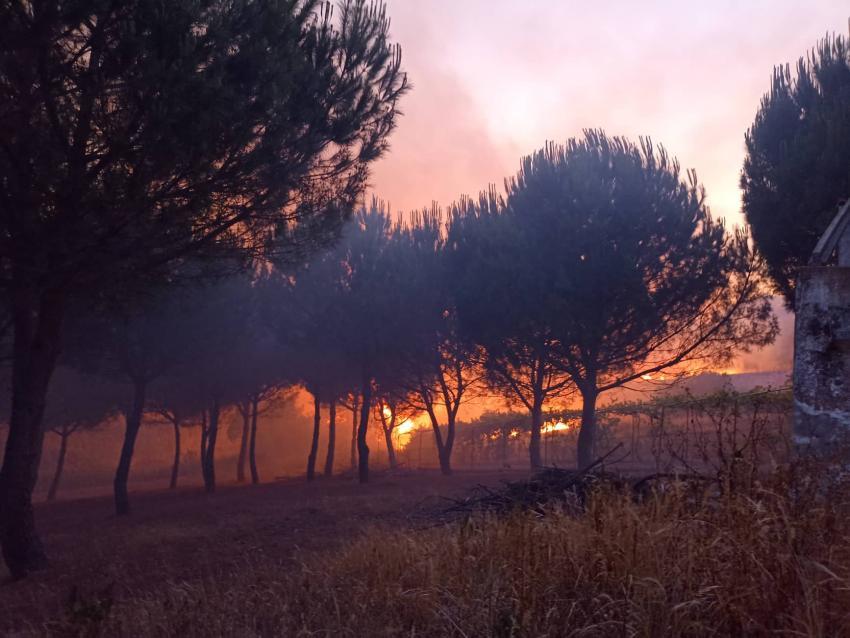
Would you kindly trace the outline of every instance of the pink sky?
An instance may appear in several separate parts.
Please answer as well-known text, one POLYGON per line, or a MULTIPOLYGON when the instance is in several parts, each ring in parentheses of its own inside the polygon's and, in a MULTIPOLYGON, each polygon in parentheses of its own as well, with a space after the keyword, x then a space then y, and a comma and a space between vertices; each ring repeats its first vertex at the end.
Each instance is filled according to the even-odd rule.
MULTIPOLYGON (((432 201, 446 205, 462 194, 473 194, 515 172, 521 156, 541 147, 546 140, 563 141, 589 127, 603 127, 610 135, 648 136, 679 158, 683 168, 695 168, 707 190, 711 211, 731 224, 742 223, 738 179, 744 155, 743 137, 769 84, 773 65, 794 62, 828 32, 846 33, 850 8, 845 0, 672 2, 662 0, 589 2, 538 0, 387 0, 393 40, 402 45, 404 66, 414 87, 402 104, 404 115, 393 137, 391 151, 374 169, 372 181, 374 195, 389 201, 394 212, 429 206, 432 201)), ((786 365, 790 354, 790 328, 786 324, 778 345, 742 367, 774 368, 786 365)))

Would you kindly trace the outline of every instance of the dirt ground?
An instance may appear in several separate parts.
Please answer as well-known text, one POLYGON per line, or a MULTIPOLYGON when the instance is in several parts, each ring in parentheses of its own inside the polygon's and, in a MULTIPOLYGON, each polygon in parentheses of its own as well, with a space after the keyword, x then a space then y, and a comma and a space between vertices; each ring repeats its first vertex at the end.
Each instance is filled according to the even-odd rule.
POLYGON ((362 486, 352 477, 341 476, 308 484, 302 479, 248 486, 224 486, 213 495, 196 488, 132 494, 132 514, 127 517, 114 517, 111 498, 71 500, 36 506, 37 523, 51 560, 50 568, 19 582, 11 582, 5 569, 0 567, 0 634, 11 635, 22 628, 37 629, 64 613, 73 591, 84 593, 108 591, 111 598, 155 590, 160 583, 192 581, 209 575, 210 570, 238 569, 239 562, 257 551, 285 562, 299 559, 312 552, 331 549, 373 526, 403 531, 429 524, 429 514, 449 505, 442 497, 459 497, 477 484, 494 485, 526 475, 521 471, 509 470, 498 472, 458 472, 450 478, 426 471, 374 475, 370 483, 362 486))

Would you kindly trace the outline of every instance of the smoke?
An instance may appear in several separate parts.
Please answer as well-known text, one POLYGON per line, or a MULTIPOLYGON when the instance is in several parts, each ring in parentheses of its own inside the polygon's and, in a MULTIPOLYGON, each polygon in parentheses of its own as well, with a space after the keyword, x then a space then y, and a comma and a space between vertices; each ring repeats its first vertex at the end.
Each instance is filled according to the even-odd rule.
POLYGON ((779 319, 780 332, 773 344, 762 349, 743 354, 735 361, 733 368, 734 372, 746 373, 757 372, 790 371, 792 367, 793 355, 794 315, 785 308, 781 299, 775 298, 773 302, 773 309, 779 319))

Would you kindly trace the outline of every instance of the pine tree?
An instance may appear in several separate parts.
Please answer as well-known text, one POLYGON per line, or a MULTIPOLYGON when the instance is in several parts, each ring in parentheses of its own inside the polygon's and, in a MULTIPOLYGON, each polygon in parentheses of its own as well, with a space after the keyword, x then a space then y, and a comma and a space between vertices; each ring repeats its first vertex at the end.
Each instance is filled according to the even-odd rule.
POLYGON ((844 38, 832 36, 822 40, 808 56, 799 60, 794 75, 788 65, 774 69, 770 91, 763 98, 754 122, 745 137, 747 154, 741 179, 744 212, 755 244, 765 258, 770 276, 789 307, 793 309, 796 271, 807 263, 818 240, 836 213, 838 204, 850 196, 850 51, 844 38))
POLYGON ((0 17, 0 275, 13 325, 11 418, 0 481, 0 547, 14 577, 46 564, 45 554, 35 529, 31 501, 43 439, 42 419, 47 389, 60 349, 63 320, 69 303, 111 290, 132 290, 167 277, 175 262, 192 254, 213 258, 240 252, 244 261, 256 255, 289 258, 332 239, 367 179, 369 164, 383 153, 396 120, 398 99, 408 87, 400 66, 400 50, 388 42, 388 22, 383 4, 357 0, 341 0, 335 10, 317 0, 170 1, 52 0, 1 0, 0 17))

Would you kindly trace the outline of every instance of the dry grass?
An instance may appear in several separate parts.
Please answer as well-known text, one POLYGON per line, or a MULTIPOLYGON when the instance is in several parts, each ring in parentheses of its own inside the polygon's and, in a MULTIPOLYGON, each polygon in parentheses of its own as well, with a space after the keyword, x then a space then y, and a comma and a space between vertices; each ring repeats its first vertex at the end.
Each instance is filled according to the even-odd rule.
POLYGON ((845 488, 825 490, 822 482, 787 470, 745 490, 708 499, 695 499, 691 491, 677 488, 639 504, 623 493, 599 492, 591 498, 586 514, 574 518, 554 507, 542 515, 519 511, 507 517, 479 516, 462 523, 419 531, 394 528, 375 529, 347 546, 294 563, 271 558, 259 548, 234 564, 209 565, 206 575, 190 582, 164 581, 159 588, 124 592, 113 604, 111 592, 89 593, 68 606, 64 617, 48 626, 52 632, 78 635, 189 636, 225 635, 342 636, 755 636, 769 635, 830 636, 850 635, 850 525, 845 488))

